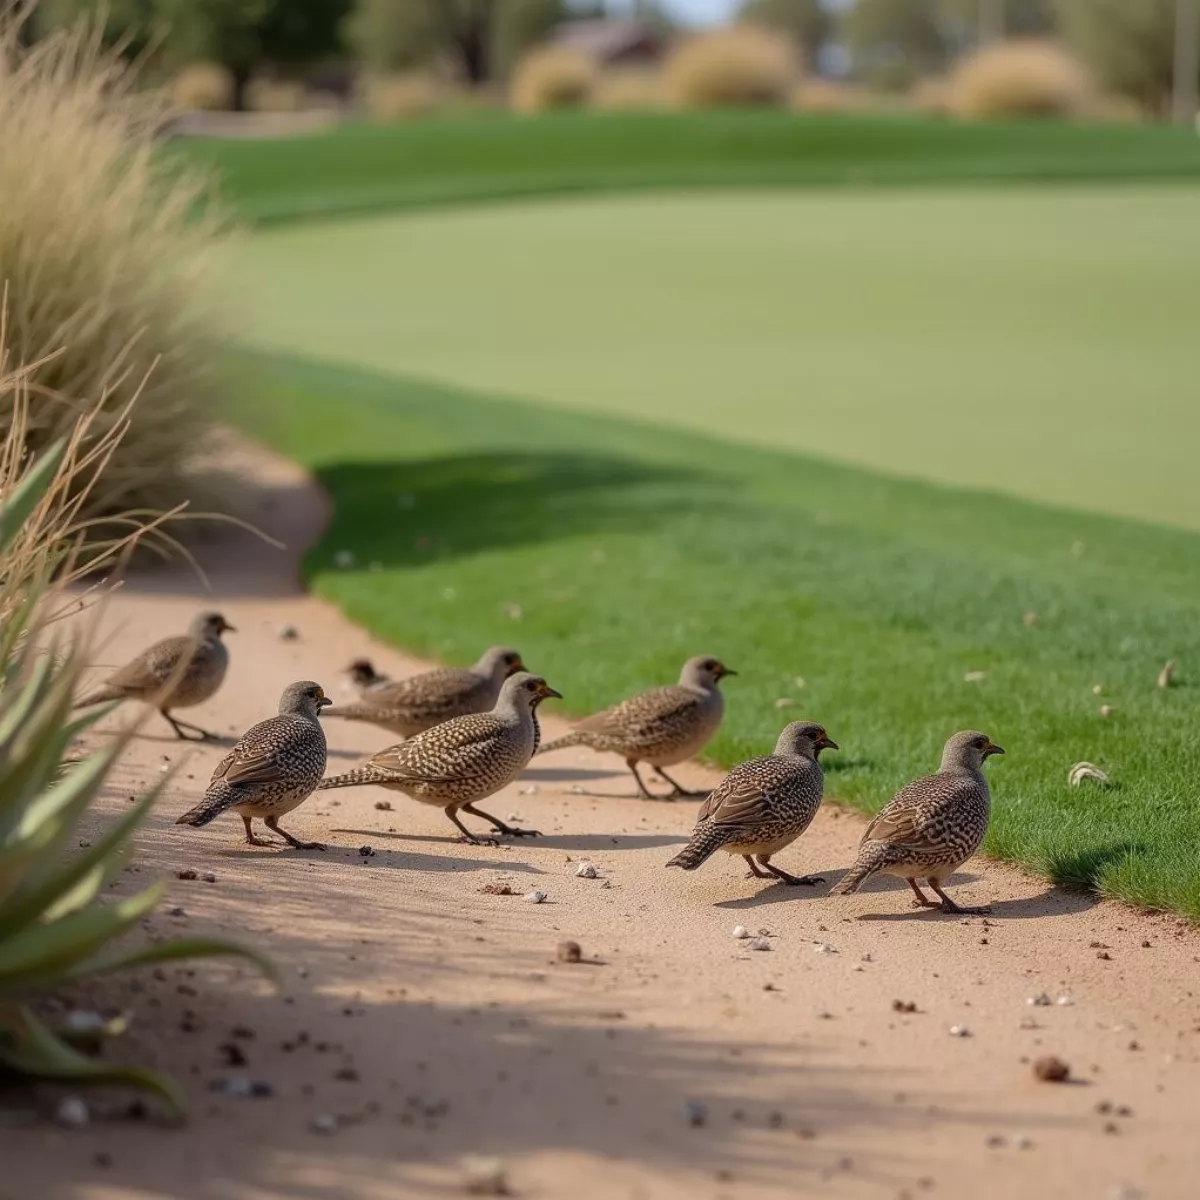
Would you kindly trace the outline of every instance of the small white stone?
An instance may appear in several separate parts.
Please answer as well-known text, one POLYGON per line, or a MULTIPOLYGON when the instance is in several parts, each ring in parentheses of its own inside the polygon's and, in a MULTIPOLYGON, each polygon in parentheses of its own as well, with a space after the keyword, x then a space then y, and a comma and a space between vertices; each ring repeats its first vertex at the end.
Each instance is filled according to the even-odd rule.
POLYGON ((957 1024, 949 1027, 949 1034, 954 1037, 965 1038, 971 1036, 970 1030, 966 1026, 957 1024))
POLYGON ((514 603, 506 606, 505 611, 507 618, 514 621, 519 621, 523 619, 523 609, 521 605, 514 603))
POLYGON ((772 949, 769 939, 761 937, 749 940, 748 944, 749 948, 756 951, 768 951, 772 949))
POLYGON ((353 552, 349 550, 344 549, 336 552, 334 557, 335 565, 341 568, 346 569, 355 565, 355 556, 353 552))
POLYGON ((569 790, 571 793, 579 795, 586 794, 585 790, 580 784, 572 784, 569 790))
POLYGON ((507 821, 512 822, 517 822, 523 819, 520 814, 514 812, 510 812, 507 817, 507 821))
POLYGON ((974 670, 964 674, 964 681, 971 683, 983 681, 986 677, 986 672, 978 670, 974 670))
POLYGON ((245 1098, 252 1096, 254 1092, 253 1082, 246 1076, 232 1076, 223 1080, 219 1085, 219 1089, 223 1094, 234 1097, 245 1098))
POLYGON ((534 784, 525 786, 521 790, 521 794, 526 795, 537 795, 539 791, 538 785, 534 784))
POLYGON ((1102 718, 1107 718, 1116 710, 1114 706, 1107 704, 1105 704, 1100 707, 1099 713, 1102 718))
POLYGON ((1092 686, 1092 691, 1096 696, 1103 694, 1103 685, 1098 683, 1092 686))
POLYGON ((338 1129, 338 1120, 333 1114, 325 1113, 319 1113, 312 1118, 311 1123, 311 1127, 315 1132, 327 1135, 333 1134, 338 1129))
POLYGON ((85 1010, 74 1010, 67 1015, 66 1024, 71 1031, 81 1033, 93 1033, 103 1031, 106 1027, 107 1023, 99 1012, 85 1010))
POLYGON ((814 943, 814 951, 818 953, 828 954, 838 953, 836 949, 832 944, 819 942, 820 943, 814 943))
POLYGON ((774 702, 774 706, 778 709, 784 709, 792 707, 795 703, 793 699, 789 697, 779 697, 774 702))
POLYGON ((733 928, 732 935, 735 939, 745 939, 750 937, 749 930, 743 925, 737 925, 733 928))
POLYGON ((583 862, 577 866, 574 873, 576 877, 588 879, 594 879, 598 878, 598 872, 595 866, 589 862, 583 862))
POLYGON ((159 768, 160 773, 164 774, 169 772, 170 768, 169 764, 162 764, 159 768))
POLYGON ((1055 1002, 1059 1006, 1070 1006, 1074 1004, 1073 998, 1067 994, 1063 994, 1058 996, 1055 1002))
POLYGON ((87 1104, 78 1096, 67 1096, 60 1101, 55 1111, 54 1118, 57 1123, 67 1128, 77 1128, 87 1125, 90 1119, 90 1114, 87 1104))
POLYGON ((534 890, 524 895, 524 900, 536 904, 542 904, 547 898, 546 894, 538 890, 534 890))
POLYGON ((797 676, 793 678, 792 683, 798 689, 802 689, 806 687, 806 680, 802 677, 797 676))
POLYGON ((1027 1005, 1034 1006, 1049 1006, 1052 1002, 1048 994, 1043 992, 1037 995, 1028 997, 1026 1001, 1027 1005))
POLYGON ((277 635, 280 640, 289 641, 293 641, 297 640, 299 636, 298 631, 294 625, 288 624, 284 624, 278 628, 277 635))
POLYGON ((510 1190, 507 1178, 507 1171, 504 1161, 498 1157, 470 1154, 461 1159, 461 1167, 466 1191, 470 1194, 499 1196, 510 1195, 510 1190))

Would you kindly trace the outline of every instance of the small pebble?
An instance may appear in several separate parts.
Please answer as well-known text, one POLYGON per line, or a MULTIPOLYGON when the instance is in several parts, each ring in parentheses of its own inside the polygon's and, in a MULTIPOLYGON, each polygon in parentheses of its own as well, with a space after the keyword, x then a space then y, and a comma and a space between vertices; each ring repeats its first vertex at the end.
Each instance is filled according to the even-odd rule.
POLYGON ((374 808, 379 811, 393 811, 393 806, 391 800, 379 800, 374 803, 374 808))
POLYGON ((1025 626, 1030 628, 1036 626, 1038 619, 1036 612, 1028 611, 1023 614, 1022 620, 1025 626))
POLYGON ((708 1113, 707 1106, 700 1101, 690 1100, 686 1102, 685 1109, 689 1126, 698 1128, 705 1126, 708 1120, 708 1113))
POLYGON ((88 1010, 75 1010, 66 1015, 66 1027, 73 1032, 82 1033, 96 1033, 101 1032, 106 1028, 107 1022, 100 1013, 88 1010))
POLYGON ((578 864, 574 873, 576 877, 591 879, 598 878, 598 873, 596 867, 592 864, 588 862, 578 864))
POLYGON ((473 1195, 505 1196, 510 1194, 505 1163, 498 1157, 470 1154, 463 1157, 460 1163, 466 1192, 473 1195))
POLYGON ((217 883, 217 876, 212 873, 204 873, 201 878, 205 883, 217 883))
POLYGON ((510 896, 515 894, 509 884, 492 883, 483 886, 478 890, 484 894, 510 896))
POLYGON ((1026 1003, 1031 1006, 1050 1006, 1052 1001, 1048 994, 1042 993, 1035 996, 1028 997, 1026 1003))
POLYGON ((977 670, 965 673, 964 678, 964 682, 982 682, 986 677, 986 672, 977 670))
POLYGON ((768 951, 772 949, 770 941, 766 938, 759 937, 750 940, 748 943, 749 948, 756 951, 768 951))
POLYGON ((779 697, 774 702, 775 709, 786 709, 792 707, 795 703, 793 699, 789 697, 779 697))
POLYGON ((1022 1150, 1027 1150, 1033 1148, 1034 1142, 1030 1135, 1022 1133, 1017 1135, 1013 1142, 1016 1148, 1022 1150))
POLYGON ((68 1128, 77 1128, 87 1125, 90 1118, 90 1114, 87 1104, 80 1098, 76 1096, 67 1096, 60 1101, 55 1110, 54 1118, 57 1123, 68 1128))
POLYGON ((949 1033, 951 1036, 963 1038, 971 1036, 970 1031, 966 1026, 956 1024, 949 1027, 949 1033))
POLYGON ((1070 1069, 1067 1063, 1056 1056, 1048 1055, 1037 1058, 1033 1064, 1033 1073, 1036 1078, 1045 1082, 1066 1082, 1070 1077, 1070 1069))
POLYGON ((538 890, 535 890, 525 894, 523 898, 530 903, 539 904, 543 903, 547 898, 546 894, 538 890))
POLYGON ((521 794, 526 795, 536 795, 540 792, 537 784, 530 784, 521 789, 521 794))
POLYGON ((1059 1006, 1070 1006, 1074 1004, 1073 998, 1068 994, 1062 994, 1057 997, 1055 1003, 1059 1006))
POLYGON ((836 947, 828 943, 814 943, 814 951, 818 953, 827 954, 837 953, 836 947))
POLYGON ((375 852, 372 846, 368 844, 359 847, 358 852, 359 855, 365 858, 375 856, 375 852))
POLYGON ((743 925, 737 925, 733 928, 732 935, 735 939, 745 939, 750 937, 749 930, 743 925))
POLYGON ((892 1000, 892 1009, 897 1012, 904 1013, 915 1013, 918 1011, 916 1003, 912 1001, 906 1001, 899 999, 892 1000))
POLYGON ((1006 1137, 1002 1134, 997 1133, 989 1135, 984 1142, 990 1148, 1000 1148, 1006 1145, 1006 1137))
POLYGON ((186 881, 196 880, 198 877, 197 871, 190 869, 176 871, 176 876, 179 880, 186 881))
POLYGON ((278 633, 279 640, 290 641, 294 641, 298 639, 299 635, 296 627, 290 624, 285 624, 279 628, 278 633))
POLYGON ((325 1113, 321 1113, 314 1116, 311 1121, 311 1128, 315 1132, 327 1135, 333 1134, 338 1129, 338 1120, 333 1114, 325 1113))
POLYGON ((1102 718, 1108 718, 1115 710, 1114 706, 1107 704, 1105 704, 1100 707, 1099 713, 1102 718))
POLYGON ((568 963, 578 963, 582 961, 582 949, 578 942, 571 940, 565 940, 558 943, 556 950, 557 959, 561 962, 568 963))

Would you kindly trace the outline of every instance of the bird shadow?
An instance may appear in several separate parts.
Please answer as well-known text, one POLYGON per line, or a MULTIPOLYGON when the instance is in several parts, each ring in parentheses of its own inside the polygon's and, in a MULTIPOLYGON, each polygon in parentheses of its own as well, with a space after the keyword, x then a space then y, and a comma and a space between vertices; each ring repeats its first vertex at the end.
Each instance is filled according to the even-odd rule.
POLYGON ((616 777, 624 773, 620 771, 586 768, 567 768, 529 767, 522 772, 520 779, 550 782, 564 782, 616 777))
POLYGON ((535 844, 540 848, 583 851, 618 848, 631 849, 640 849, 681 845, 687 843, 686 835, 654 834, 581 834, 577 835, 550 835, 537 838, 535 844))
MULTIPOLYGON (((326 850, 298 850, 281 844, 279 848, 249 847, 242 849, 231 847, 222 852, 223 857, 245 859, 270 859, 285 853, 316 863, 342 864, 346 858, 361 859, 364 869, 418 871, 424 873, 464 873, 502 869, 508 872, 536 875, 545 874, 540 869, 525 863, 471 858, 441 854, 426 854, 406 848, 402 850, 375 848, 371 856, 360 856, 355 847, 326 842, 326 850)), ((331 833, 350 833, 378 838, 378 831, 332 830, 331 833)))

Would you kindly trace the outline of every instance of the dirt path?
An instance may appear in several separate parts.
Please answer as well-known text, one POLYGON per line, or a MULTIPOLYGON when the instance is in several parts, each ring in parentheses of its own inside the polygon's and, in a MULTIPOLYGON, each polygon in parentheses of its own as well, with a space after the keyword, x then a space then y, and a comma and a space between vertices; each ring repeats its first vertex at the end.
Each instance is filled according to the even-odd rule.
MULTIPOLYGON (((274 955, 288 981, 282 1000, 241 969, 208 964, 108 983, 89 999, 137 1012, 127 1052, 166 1068, 188 1084, 194 1117, 183 1130, 121 1116, 125 1099, 95 1097, 95 1121, 80 1131, 21 1121, 22 1095, 0 1095, 0 1197, 327 1199, 463 1195, 462 1156, 501 1155, 514 1194, 529 1197, 964 1197, 1194 1197, 1200 1150, 1193 1128, 1200 1105, 1200 940, 1187 924, 1060 893, 1010 870, 977 862, 955 881, 961 898, 996 906, 989 920, 913 913, 902 885, 879 884, 847 901, 748 879, 724 856, 693 876, 662 869, 691 826, 695 805, 638 802, 619 764, 574 750, 540 760, 492 809, 541 828, 544 838, 490 849, 454 844, 441 814, 365 788, 320 795, 291 818, 295 833, 329 840, 327 853, 247 848, 232 816, 198 832, 171 823, 199 795, 222 748, 183 749, 152 723, 111 789, 108 812, 185 752, 189 761, 139 838, 136 865, 116 885, 120 892, 185 869, 217 877, 177 883, 149 932, 233 932, 274 955), (1051 1052, 1071 1064, 1073 1083, 1036 1083, 1030 1061, 1051 1052), (210 1089, 233 1075, 269 1084, 271 1096, 241 1099, 210 1089), (557 964, 554 947, 564 937, 582 943, 584 964, 557 964), (769 937, 770 951, 756 952, 730 935, 737 923, 769 937), (599 879, 575 877, 581 859, 596 864, 599 879), (338 1119, 332 1134, 312 1128, 321 1114, 338 1119), (535 887, 548 895, 540 906, 520 897, 535 887), (1031 1006, 1039 993, 1071 1002, 1031 1006), (517 895, 484 894, 499 882, 517 895)), ((234 624, 231 676, 220 702, 194 715, 230 734, 272 712, 283 683, 310 676, 335 690, 340 667, 366 649, 393 673, 418 669, 297 589, 295 557, 238 537, 209 557, 215 600, 234 624)), ((153 574, 122 592, 107 614, 112 665, 209 604, 188 575, 153 574)), ((258 519, 296 547, 312 539, 322 520, 322 502, 291 467, 276 462, 258 519)), ((859 819, 829 806, 781 864, 837 879, 862 831, 859 819)), ((386 734, 329 721, 334 768, 386 744, 386 734)), ((681 773, 696 785, 716 778, 696 767, 681 773)))

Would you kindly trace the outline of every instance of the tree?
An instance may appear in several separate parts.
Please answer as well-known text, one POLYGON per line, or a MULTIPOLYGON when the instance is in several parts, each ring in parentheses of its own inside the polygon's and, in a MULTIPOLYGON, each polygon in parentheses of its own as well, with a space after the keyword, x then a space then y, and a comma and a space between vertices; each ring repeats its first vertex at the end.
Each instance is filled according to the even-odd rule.
POLYGON ((834 21, 831 13, 822 0, 746 0, 740 11, 740 18, 778 30, 789 35, 802 47, 809 62, 814 64, 833 31, 834 21))
POLYGON ((940 0, 941 15, 955 40, 967 44, 976 44, 997 37, 1015 37, 1041 35, 1053 32, 1056 25, 1056 14, 1053 0, 940 0))
POLYGON ((1174 65, 1177 0, 1055 0, 1064 35, 1103 84, 1113 91, 1129 96, 1152 110, 1164 110, 1172 91, 1174 65))
POLYGON ((525 49, 540 39, 567 14, 564 0, 358 0, 348 26, 348 38, 364 62, 375 70, 390 70, 423 64, 442 56, 449 58, 461 76, 474 87, 505 73, 525 49))
POLYGON ((939 0, 859 0, 843 13, 842 31, 853 58, 856 72, 882 87, 905 88, 918 77, 943 71, 952 50, 940 19, 939 0))
MULTIPOLYGON (((206 58, 229 69, 233 82, 234 109, 245 107, 245 90, 255 69, 264 63, 296 65, 336 54, 341 47, 340 30, 353 0, 108 0, 104 12, 108 37, 121 39, 135 53, 152 46, 173 63, 206 58)), ((48 21, 61 24, 97 10, 94 0, 51 0, 45 5, 48 21)))

